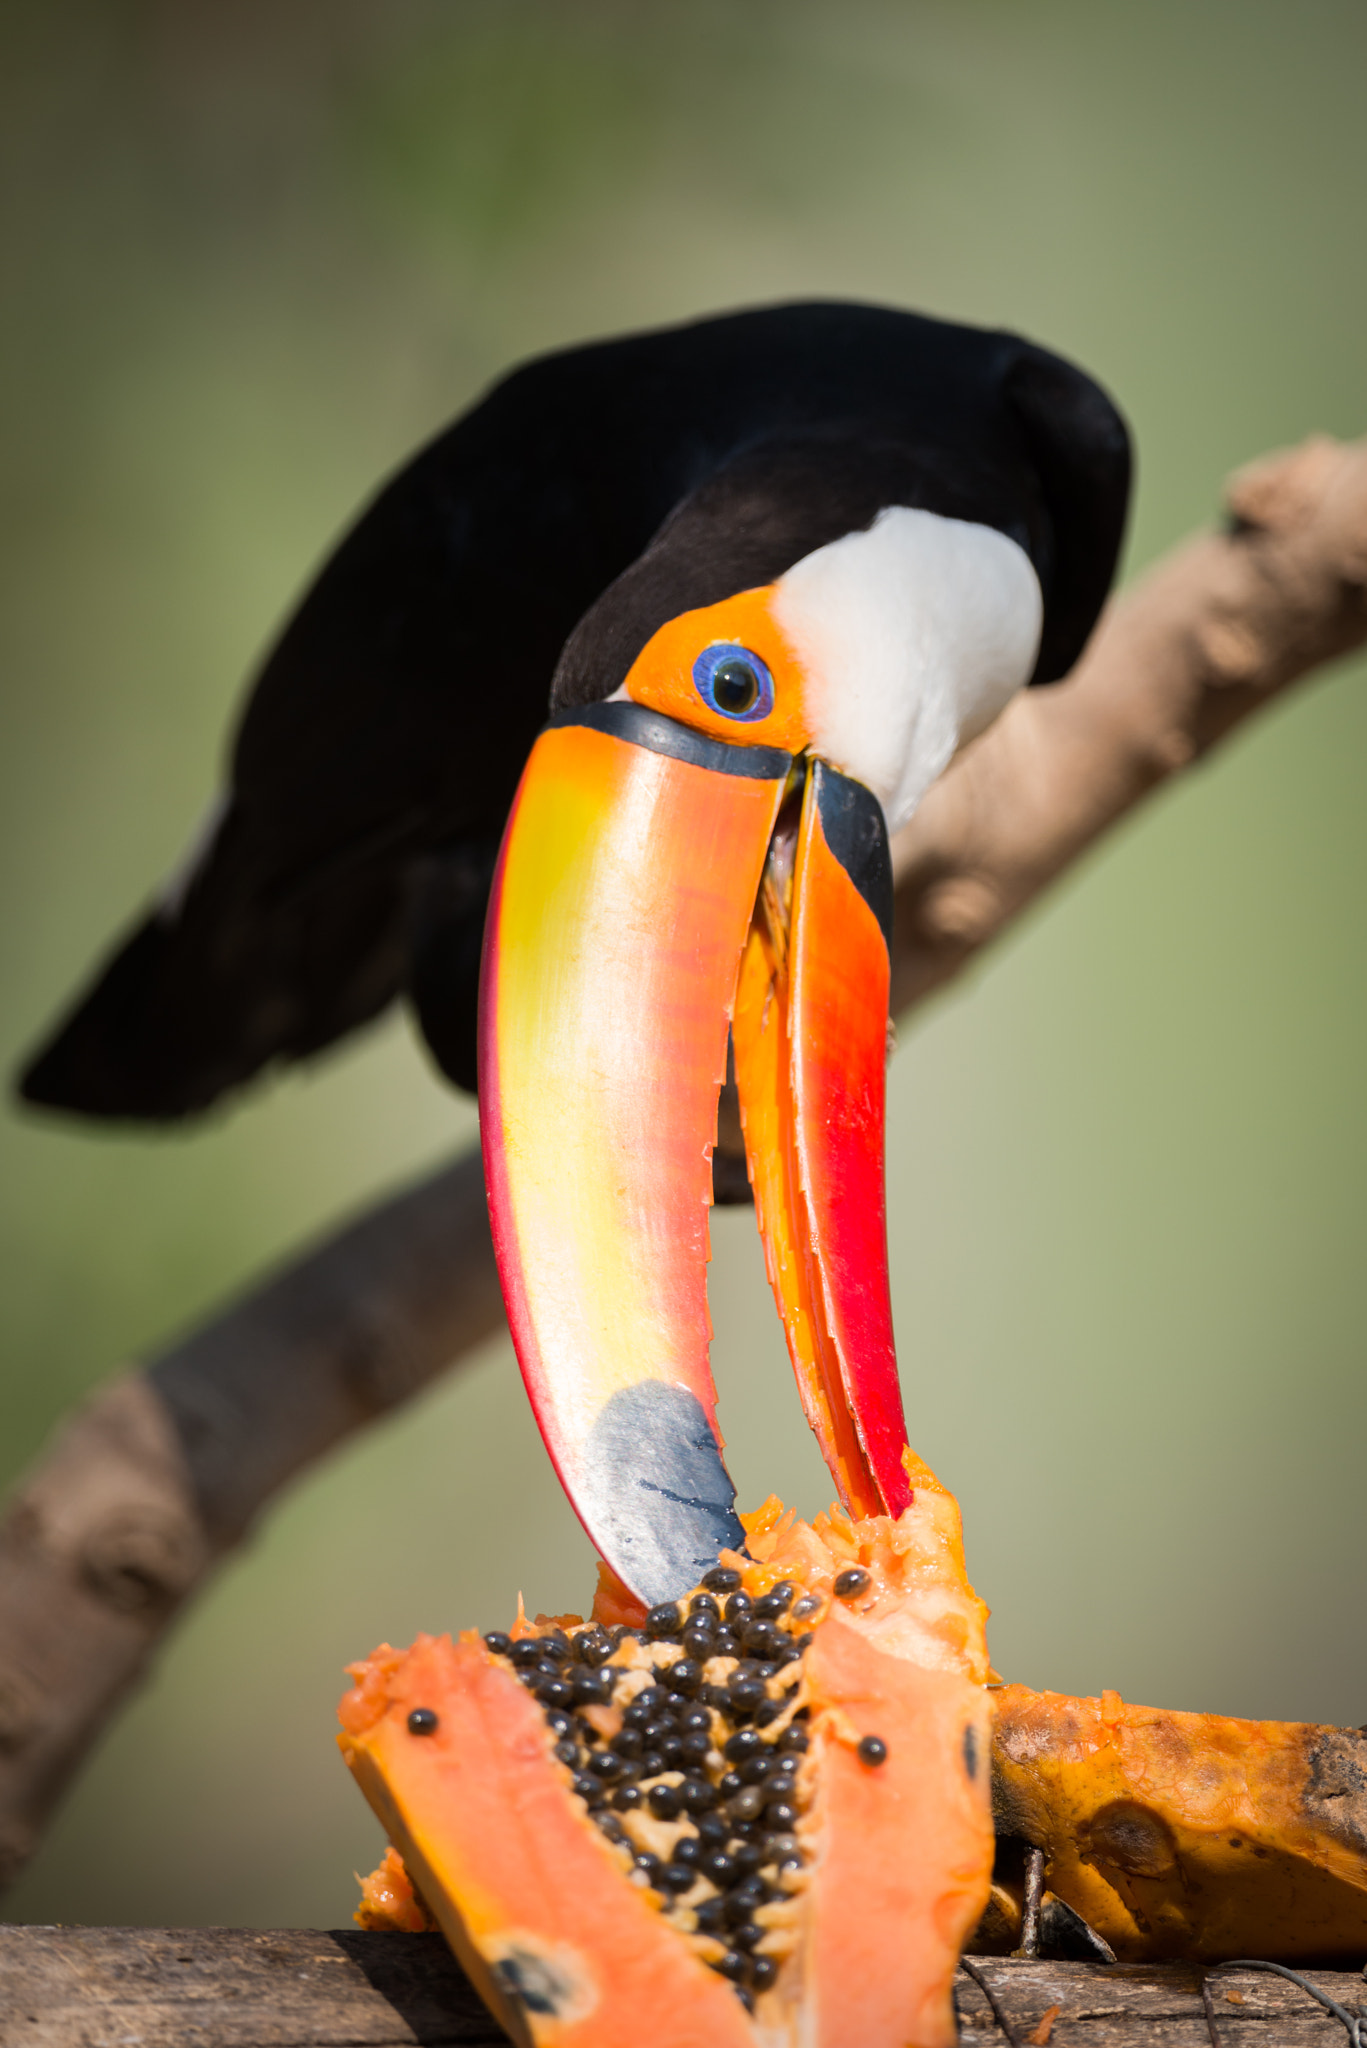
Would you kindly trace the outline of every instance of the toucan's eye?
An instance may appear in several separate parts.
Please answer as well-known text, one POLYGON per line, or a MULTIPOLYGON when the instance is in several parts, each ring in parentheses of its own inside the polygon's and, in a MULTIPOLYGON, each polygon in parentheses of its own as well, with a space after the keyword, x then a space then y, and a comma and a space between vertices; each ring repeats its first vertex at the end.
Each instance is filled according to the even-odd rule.
POLYGON ((771 674, 761 658, 741 645, 733 643, 717 643, 703 650, 694 664, 693 678, 700 695, 710 708, 728 718, 750 721, 766 717, 774 706, 774 687, 771 674))

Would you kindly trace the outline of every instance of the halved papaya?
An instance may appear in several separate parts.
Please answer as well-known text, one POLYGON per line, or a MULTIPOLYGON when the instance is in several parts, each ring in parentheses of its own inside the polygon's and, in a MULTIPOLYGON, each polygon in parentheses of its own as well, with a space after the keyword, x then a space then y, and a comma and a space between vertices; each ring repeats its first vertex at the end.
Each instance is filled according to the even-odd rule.
POLYGON ((420 1638, 407 1652, 383 1647, 352 1671, 358 1683, 341 1705, 342 1751, 420 1894, 498 2019, 519 2042, 566 2048, 633 2048, 647 2031, 657 2047, 949 2048, 957 2036, 950 1987, 960 1951, 987 1901, 993 1851, 988 1762, 991 1734, 983 1608, 965 1578, 957 1504, 921 1466, 904 1515, 854 1523, 835 1511, 806 1525, 772 1501, 746 1521, 748 1555, 729 1552, 689 1595, 646 1614, 609 1582, 589 1618, 519 1619, 507 1633, 420 1638))
POLYGON ((995 1693, 994 1806, 1000 1836, 1044 1851, 1046 1884, 1125 1960, 1177 1958, 1212 1962, 1239 1956, 1360 1963, 1367 1955, 1367 1736, 1361 1731, 1298 1723, 1263 1722, 1134 1706, 1113 1692, 1082 1699, 1010 1685, 995 1693))

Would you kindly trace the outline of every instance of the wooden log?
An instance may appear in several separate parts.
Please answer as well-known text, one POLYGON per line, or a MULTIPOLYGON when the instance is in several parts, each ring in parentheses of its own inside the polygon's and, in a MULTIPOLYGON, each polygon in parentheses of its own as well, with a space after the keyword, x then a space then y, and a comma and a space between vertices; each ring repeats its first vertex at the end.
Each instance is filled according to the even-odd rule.
MULTIPOLYGON (((507 2038, 487 2014, 440 1936, 306 1930, 105 1928, 0 1926, 0 2048, 211 2048, 448 2048, 500 2048, 507 2038)), ((973 1957, 959 1973, 954 1992, 966 2048, 1213 2048, 1236 2048, 1312 2048, 1345 2041, 1344 2027, 1296 1986, 1268 1975, 1236 1970, 1208 1976, 1210 2021, 1199 1968, 1180 1964, 1108 1966, 973 1957)), ((1343 1972, 1314 1971, 1312 1980, 1351 2010, 1367 2004, 1363 1978, 1343 1972)), ((650 2015, 642 2015, 642 2039, 649 2040, 650 2015)))

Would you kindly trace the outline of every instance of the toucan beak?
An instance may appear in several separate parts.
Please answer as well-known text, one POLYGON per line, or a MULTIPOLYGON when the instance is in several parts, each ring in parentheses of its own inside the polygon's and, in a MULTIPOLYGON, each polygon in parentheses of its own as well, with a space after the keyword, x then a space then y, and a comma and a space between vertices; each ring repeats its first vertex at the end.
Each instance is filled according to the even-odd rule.
POLYGON ((648 1605, 675 1597, 742 1537, 716 1419, 706 1292, 712 1144, 732 1025, 748 1155, 772 1279, 806 1411, 843 1498, 856 1513, 898 1512, 909 1496, 900 1458, 905 1442, 891 1336, 883 1200, 883 1104, 891 883, 881 809, 869 793, 827 767, 772 748, 729 744, 629 702, 617 701, 559 715, 536 741, 509 818, 486 925, 480 1024, 480 1114, 492 1229, 514 1343, 540 1428, 569 1498, 600 1554, 648 1605))

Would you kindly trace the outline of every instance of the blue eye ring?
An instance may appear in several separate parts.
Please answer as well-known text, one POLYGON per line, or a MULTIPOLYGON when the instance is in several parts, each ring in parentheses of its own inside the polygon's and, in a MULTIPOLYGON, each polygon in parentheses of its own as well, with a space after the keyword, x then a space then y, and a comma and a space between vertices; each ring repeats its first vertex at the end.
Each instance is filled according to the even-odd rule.
POLYGON ((696 659, 693 669, 694 684, 707 707, 730 721, 753 722, 767 717, 774 707, 774 683, 768 667, 759 656, 739 643, 718 642, 704 649, 696 659))

